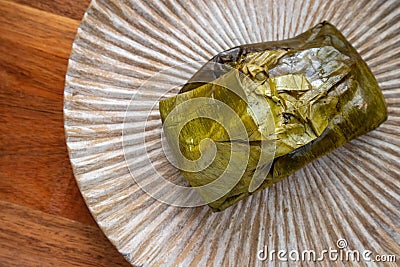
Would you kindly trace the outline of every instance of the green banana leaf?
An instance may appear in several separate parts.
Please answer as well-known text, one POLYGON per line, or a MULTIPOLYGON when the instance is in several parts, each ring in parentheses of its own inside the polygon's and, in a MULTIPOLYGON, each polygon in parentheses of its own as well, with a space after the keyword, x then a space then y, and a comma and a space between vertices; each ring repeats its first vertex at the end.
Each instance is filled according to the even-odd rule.
POLYGON ((374 129, 387 119, 387 108, 381 91, 371 71, 356 51, 336 28, 327 22, 323 22, 304 33, 292 39, 239 46, 220 53, 214 57, 183 87, 178 95, 160 101, 159 106, 165 134, 177 161, 182 163, 180 168, 183 175, 214 211, 221 211, 250 195, 267 187, 283 179, 317 158, 329 153, 354 138, 374 129), (202 142, 206 139, 213 142, 202 142))

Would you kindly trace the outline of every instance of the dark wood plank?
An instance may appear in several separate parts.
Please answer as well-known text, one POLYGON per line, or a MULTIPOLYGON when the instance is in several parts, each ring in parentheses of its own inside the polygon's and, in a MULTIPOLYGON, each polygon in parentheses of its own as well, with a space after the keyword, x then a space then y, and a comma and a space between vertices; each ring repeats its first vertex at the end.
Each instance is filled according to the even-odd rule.
POLYGON ((7 266, 130 266, 117 251, 97 227, 84 225, 80 223, 16 205, 0 201, 0 256, 0 266, 7 266))
POLYGON ((0 30, 2 38, 15 41, 25 45, 30 48, 34 48, 62 58, 68 58, 70 53, 70 49, 80 21, 42 11, 23 5, 3 0, 0 0, 0 30))
POLYGON ((64 79, 71 47, 79 22, 74 20, 7 1, 0 1, 0 115, 0 183, 0 200, 7 201, 71 219, 87 224, 95 224, 86 207, 81 196, 72 173, 65 143, 62 112, 64 79))
POLYGON ((74 19, 80 20, 83 16, 86 9, 91 1, 89 0, 68 1, 62 0, 54 0, 50 1, 46 0, 38 0, 34 1, 30 0, 12 0, 15 2, 33 7, 37 9, 68 17, 74 19))

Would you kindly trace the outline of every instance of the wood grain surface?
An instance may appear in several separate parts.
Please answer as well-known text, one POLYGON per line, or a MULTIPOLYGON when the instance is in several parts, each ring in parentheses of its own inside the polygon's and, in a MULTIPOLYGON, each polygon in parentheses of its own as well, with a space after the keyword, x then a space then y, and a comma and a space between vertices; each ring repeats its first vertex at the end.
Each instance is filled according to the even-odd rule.
POLYGON ((49 265, 114 266, 129 265, 104 236, 92 218, 81 196, 72 173, 65 143, 63 123, 63 93, 65 76, 70 49, 80 20, 90 1, 50 0, 32 1, 22 0, 8 1, 0 0, 0 184, 0 266, 45 266, 49 265))

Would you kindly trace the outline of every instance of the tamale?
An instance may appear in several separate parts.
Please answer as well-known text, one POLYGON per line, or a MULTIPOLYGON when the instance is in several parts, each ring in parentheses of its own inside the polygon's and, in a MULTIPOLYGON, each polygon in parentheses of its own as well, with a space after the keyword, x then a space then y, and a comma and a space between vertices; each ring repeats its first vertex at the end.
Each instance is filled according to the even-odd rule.
POLYGON ((343 145, 350 140, 374 129, 387 119, 387 107, 381 91, 371 71, 354 48, 334 26, 327 22, 323 22, 311 29, 291 39, 238 46, 220 53, 214 57, 193 76, 177 95, 160 101, 159 105, 164 131, 178 161, 183 157, 195 163, 202 155, 212 158, 194 171, 182 164, 180 170, 192 187, 199 188, 207 184, 214 185, 198 192, 214 211, 221 211, 250 195, 267 187, 283 179, 317 158, 322 156, 343 145), (213 107, 217 102, 222 103, 234 111, 239 119, 234 119, 232 114, 213 107), (245 126, 240 135, 230 134, 225 130, 235 128, 237 123, 245 126), (228 166, 230 178, 223 179, 223 184, 213 183, 224 173, 228 166), (196 99, 203 100, 182 108, 181 103, 196 99), (213 145, 209 142, 201 142, 205 139, 212 140, 213 145))

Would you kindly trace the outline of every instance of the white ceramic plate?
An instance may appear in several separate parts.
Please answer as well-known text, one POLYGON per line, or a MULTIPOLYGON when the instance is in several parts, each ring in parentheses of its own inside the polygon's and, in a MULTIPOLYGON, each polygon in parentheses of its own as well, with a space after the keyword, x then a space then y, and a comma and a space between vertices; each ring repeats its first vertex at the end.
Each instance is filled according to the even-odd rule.
MULTIPOLYGON (((348 249, 363 251, 367 249, 376 254, 400 254, 400 186, 400 5, 399 1, 376 1, 246 0, 205 1, 161 0, 94 0, 88 9, 80 26, 73 46, 66 78, 64 111, 67 142, 71 161, 77 182, 91 212, 105 234, 128 261, 137 266, 192 266, 264 266, 268 264, 278 264, 279 260, 263 262, 256 258, 258 251, 266 247, 270 250, 296 250, 313 249, 317 251, 337 247, 337 239, 346 239, 348 249), (352 141, 343 147, 309 165, 283 181, 220 213, 212 213, 208 207, 180 208, 161 203, 142 191, 130 174, 124 152, 128 154, 129 167, 145 174, 144 155, 136 153, 142 144, 138 142, 144 133, 158 170, 177 182, 181 179, 179 173, 163 156, 160 143, 161 123, 157 110, 145 96, 160 97, 168 92, 160 85, 144 93, 141 99, 132 103, 133 108, 126 112, 132 97, 144 82, 158 72, 175 65, 190 63, 193 67, 168 74, 172 83, 184 83, 193 73, 199 65, 221 51, 240 44, 283 39, 297 35, 324 20, 328 20, 340 30, 356 48, 371 68, 377 79, 388 104, 389 118, 378 129, 352 141), (150 113, 145 134, 139 127, 150 113), (124 127, 129 130, 124 137, 127 147, 124 151, 122 134, 124 127)), ((322 265, 328 266, 331 262, 323 260, 322 265)))

